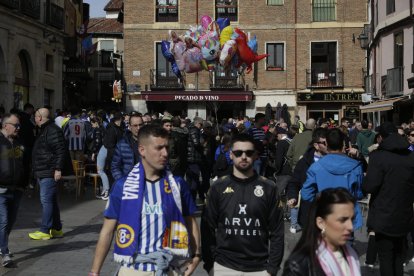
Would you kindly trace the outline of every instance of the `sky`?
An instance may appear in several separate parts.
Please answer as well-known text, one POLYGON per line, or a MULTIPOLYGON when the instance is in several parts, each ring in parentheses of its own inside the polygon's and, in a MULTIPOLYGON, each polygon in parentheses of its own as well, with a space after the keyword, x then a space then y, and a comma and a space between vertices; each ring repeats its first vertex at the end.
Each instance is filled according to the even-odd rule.
POLYGON ((104 9, 105 5, 110 1, 108 0, 84 0, 84 3, 89 3, 90 5, 90 17, 104 17, 105 15, 104 9))

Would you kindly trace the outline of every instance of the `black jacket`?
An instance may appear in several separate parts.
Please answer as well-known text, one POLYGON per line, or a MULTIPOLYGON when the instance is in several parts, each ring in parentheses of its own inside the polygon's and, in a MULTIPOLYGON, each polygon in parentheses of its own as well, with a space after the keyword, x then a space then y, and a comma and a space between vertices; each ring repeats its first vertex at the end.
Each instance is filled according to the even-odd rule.
MULTIPOLYGON (((300 191, 307 177, 307 171, 314 162, 314 158, 315 148, 311 145, 301 159, 297 163, 291 178, 290 179, 288 184, 286 190, 287 199, 294 199, 298 200, 299 191, 300 191)), ((299 222, 302 227, 306 227, 309 212, 311 204, 311 202, 301 200, 300 204, 299 215, 299 222)))
POLYGON ((286 261, 284 265, 283 276, 324 276, 326 275, 320 266, 318 261, 314 262, 314 266, 312 268, 311 261, 309 255, 299 254, 301 253, 297 253, 291 255, 286 261))
POLYGON ((292 173, 292 169, 288 161, 286 156, 290 145, 290 139, 288 138, 282 140, 278 142, 276 148, 275 161, 276 171, 277 175, 291 175, 292 173))
POLYGON ((284 227, 281 210, 278 206, 279 202, 278 193, 275 183, 261 176, 256 175, 247 179, 238 179, 232 175, 221 178, 211 185, 206 206, 202 216, 201 231, 204 267, 208 272, 212 267, 214 262, 238 271, 250 272, 267 270, 272 275, 276 275, 282 261, 284 250, 284 227))
POLYGON ((169 139, 169 164, 171 172, 175 175, 179 176, 184 177, 187 169, 187 153, 188 149, 187 147, 188 143, 186 143, 188 140, 188 132, 187 128, 173 127, 169 139))
POLYGON ((15 139, 12 144, 0 131, 0 188, 7 188, 11 190, 18 188, 24 188, 27 184, 24 172, 24 162, 23 164, 24 147, 19 143, 15 139))
POLYGON ((199 164, 202 162, 203 158, 203 153, 204 149, 202 145, 201 136, 201 130, 196 127, 192 125, 189 128, 188 146, 187 149, 187 159, 188 163, 195 163, 199 164))
POLYGON ((414 230, 414 216, 413 212, 414 194, 414 153, 408 150, 409 144, 404 138, 397 134, 392 134, 382 141, 378 149, 370 154, 368 169, 363 188, 367 193, 371 193, 370 207, 368 215, 367 226, 375 232, 390 236, 404 236, 409 232, 414 230))
POLYGON ((40 126, 40 132, 34 144, 32 159, 32 164, 35 178, 53 178, 55 170, 61 170, 62 175, 66 175, 71 174, 73 170, 67 144, 66 143, 62 129, 57 126, 52 119, 40 126))
POLYGON ((115 148, 119 140, 123 137, 124 133, 124 131, 122 127, 121 126, 117 126, 114 122, 110 122, 107 127, 103 141, 103 144, 107 150, 107 153, 106 164, 110 166, 114 154, 115 148))

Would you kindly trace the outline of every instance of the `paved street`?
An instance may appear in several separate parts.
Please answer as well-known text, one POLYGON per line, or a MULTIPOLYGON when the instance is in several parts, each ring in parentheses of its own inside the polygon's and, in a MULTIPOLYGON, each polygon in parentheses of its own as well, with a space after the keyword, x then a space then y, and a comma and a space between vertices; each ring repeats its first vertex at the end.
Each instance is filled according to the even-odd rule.
MULTIPOLYGON (((10 238, 10 247, 17 265, 13 268, 8 269, 0 268, 1 275, 43 276, 48 275, 86 275, 89 271, 102 221, 102 211, 106 203, 92 198, 92 190, 88 190, 83 200, 75 201, 74 194, 64 190, 61 199, 61 212, 65 234, 65 238, 46 241, 33 241, 28 238, 27 233, 37 230, 40 220, 41 208, 38 196, 24 197, 17 222, 10 238)), ((287 256, 294 246, 300 234, 293 235, 288 231, 288 227, 286 223, 285 256, 287 256)), ((365 230, 356 232, 356 247, 359 252, 364 253, 367 245, 365 230)), ((101 275, 113 275, 118 268, 109 255, 106 261, 101 275)), ((363 267, 363 275, 379 275, 378 266, 373 270, 367 270, 363 267)), ((414 275, 414 264, 410 263, 406 268, 406 275, 414 275)), ((195 276, 207 275, 200 264, 195 276)), ((361 264, 365 258, 365 254, 361 254, 361 264)))

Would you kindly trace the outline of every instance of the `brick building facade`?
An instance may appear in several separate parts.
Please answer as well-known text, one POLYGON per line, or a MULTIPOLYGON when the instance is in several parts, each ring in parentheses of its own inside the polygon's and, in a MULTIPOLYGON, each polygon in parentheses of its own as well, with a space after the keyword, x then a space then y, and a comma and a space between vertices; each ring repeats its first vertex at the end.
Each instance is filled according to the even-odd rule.
POLYGON ((172 96, 201 95, 221 95, 218 99, 220 117, 247 115, 253 116, 258 110, 263 112, 267 103, 274 107, 279 103, 288 105, 291 114, 299 114, 303 120, 308 117, 331 117, 337 119, 348 114, 349 110, 358 115, 363 83, 362 71, 365 55, 355 38, 360 32, 367 20, 367 8, 357 0, 340 1, 330 0, 297 0, 293 1, 273 0, 214 0, 210 1, 190 0, 156 0, 152 1, 124 0, 125 13, 124 21, 125 56, 124 73, 128 88, 127 105, 129 109, 135 109, 161 112, 166 109, 176 114, 185 114, 191 117, 197 114, 204 117, 212 114, 214 104, 202 97, 198 99, 172 96), (269 53, 271 56, 258 62, 252 72, 238 77, 243 79, 243 88, 235 91, 231 86, 212 90, 212 80, 218 75, 203 71, 197 74, 187 74, 185 87, 178 89, 159 89, 153 80, 158 79, 151 69, 157 69, 157 42, 168 38, 168 30, 173 30, 182 35, 191 25, 195 25, 203 14, 214 18, 228 14, 232 19, 232 25, 240 28, 252 36, 256 35, 258 42, 258 53, 269 53), (168 8, 164 10, 160 4, 169 4, 168 8), (236 93, 239 97, 230 97, 236 93), (234 98, 233 102, 226 101, 234 98))

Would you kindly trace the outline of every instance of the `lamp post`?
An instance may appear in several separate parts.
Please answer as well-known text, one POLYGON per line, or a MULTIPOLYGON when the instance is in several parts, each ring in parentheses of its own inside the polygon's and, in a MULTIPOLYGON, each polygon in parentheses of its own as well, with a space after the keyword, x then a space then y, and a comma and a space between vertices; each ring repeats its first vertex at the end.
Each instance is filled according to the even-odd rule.
MULTIPOLYGON (((370 63, 369 65, 370 59, 370 53, 369 46, 370 40, 369 36, 370 24, 365 24, 363 30, 359 36, 357 38, 360 44, 360 47, 365 50, 366 50, 366 66, 367 78, 369 78, 369 71, 370 63)), ((369 88, 367 84, 368 83, 365 83, 366 93, 370 92, 371 84, 369 81, 369 88)), ((364 78, 364 82, 367 82, 366 81, 364 78)))

